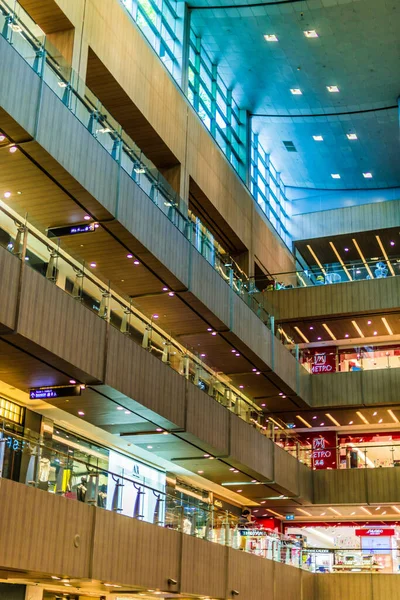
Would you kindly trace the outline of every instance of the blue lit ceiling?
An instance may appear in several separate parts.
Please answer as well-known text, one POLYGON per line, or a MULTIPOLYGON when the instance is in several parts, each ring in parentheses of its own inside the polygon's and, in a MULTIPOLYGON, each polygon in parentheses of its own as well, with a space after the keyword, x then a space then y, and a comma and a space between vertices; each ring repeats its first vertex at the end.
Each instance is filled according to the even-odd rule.
POLYGON ((250 7, 195 10, 199 7, 245 5, 247 0, 190 0, 192 25, 210 55, 219 65, 219 71, 226 84, 231 85, 239 105, 254 114, 270 115, 266 117, 253 117, 253 129, 260 134, 260 140, 287 186, 327 189, 359 189, 396 187, 400 185, 399 113, 396 107, 400 91, 400 0, 290 0, 284 3, 250 7), (292 141, 297 151, 288 153, 282 141, 292 141), (316 30, 319 38, 307 38, 303 33, 309 30, 316 30), (263 34, 276 34, 277 42, 266 42, 263 34), (337 85, 340 93, 328 93, 327 85, 337 85), (299 88, 303 95, 292 95, 290 88, 299 88), (357 140, 348 140, 347 133, 356 133, 357 140), (324 141, 314 141, 313 135, 321 135, 324 141), (372 173, 372 179, 365 179, 362 173, 372 173), (332 179, 332 173, 340 175, 340 179, 332 179), (332 115, 317 117, 312 115, 332 115))

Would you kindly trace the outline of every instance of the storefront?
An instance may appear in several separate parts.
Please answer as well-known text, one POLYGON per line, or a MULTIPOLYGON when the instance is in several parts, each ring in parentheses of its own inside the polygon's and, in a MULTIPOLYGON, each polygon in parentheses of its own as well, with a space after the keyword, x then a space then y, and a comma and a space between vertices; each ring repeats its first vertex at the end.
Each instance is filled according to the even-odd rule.
POLYGON ((301 561, 302 567, 312 572, 369 572, 398 573, 400 564, 398 546, 400 542, 400 530, 399 526, 353 524, 345 525, 323 525, 316 523, 311 523, 300 526, 285 526, 286 535, 297 539, 301 538, 303 547, 301 561))

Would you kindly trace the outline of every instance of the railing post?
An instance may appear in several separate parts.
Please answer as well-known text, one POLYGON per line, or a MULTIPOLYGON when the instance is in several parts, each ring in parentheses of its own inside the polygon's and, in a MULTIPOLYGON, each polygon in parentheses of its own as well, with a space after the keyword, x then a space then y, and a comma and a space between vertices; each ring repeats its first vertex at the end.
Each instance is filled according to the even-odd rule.
POLYGON ((270 318, 271 336, 271 369, 274 370, 275 364, 275 318, 271 314, 270 318))

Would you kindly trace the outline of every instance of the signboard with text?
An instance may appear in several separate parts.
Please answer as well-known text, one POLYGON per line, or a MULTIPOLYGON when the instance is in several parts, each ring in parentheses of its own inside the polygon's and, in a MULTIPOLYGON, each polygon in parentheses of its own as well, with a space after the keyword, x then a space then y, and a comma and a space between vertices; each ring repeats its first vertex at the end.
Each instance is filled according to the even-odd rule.
POLYGON ((328 432, 323 434, 321 434, 312 438, 312 467, 314 470, 327 469, 337 469, 336 452, 336 432, 328 432))
POLYGON ((321 349, 313 355, 312 359, 312 363, 311 370, 312 374, 318 374, 331 373, 336 372, 336 354, 328 350, 321 351, 321 349))

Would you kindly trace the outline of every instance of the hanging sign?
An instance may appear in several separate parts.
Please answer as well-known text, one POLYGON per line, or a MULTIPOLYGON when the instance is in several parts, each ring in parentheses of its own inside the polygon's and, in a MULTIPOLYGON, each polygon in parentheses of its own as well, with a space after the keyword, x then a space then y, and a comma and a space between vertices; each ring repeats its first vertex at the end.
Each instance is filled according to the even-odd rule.
POLYGON ((30 399, 34 400, 39 399, 47 399, 64 397, 75 396, 81 396, 81 385, 74 385, 72 386, 47 387, 35 388, 30 389, 29 394, 30 399))

